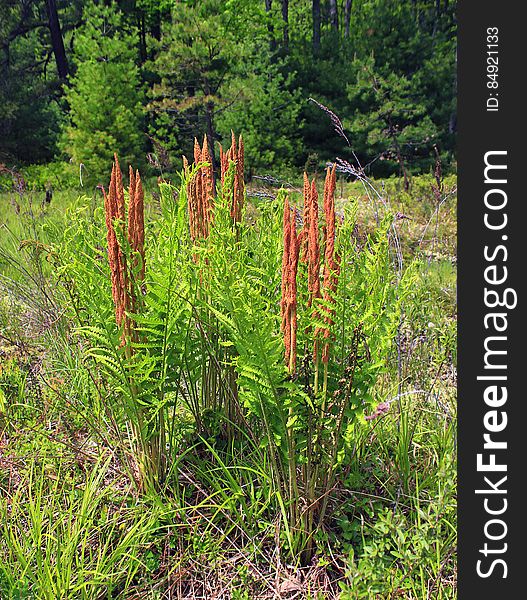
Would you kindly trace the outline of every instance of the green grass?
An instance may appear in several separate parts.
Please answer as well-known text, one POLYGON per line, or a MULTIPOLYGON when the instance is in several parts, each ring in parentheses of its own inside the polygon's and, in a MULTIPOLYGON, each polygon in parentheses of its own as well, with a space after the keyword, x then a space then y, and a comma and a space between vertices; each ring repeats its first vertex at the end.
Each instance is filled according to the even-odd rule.
MULTIPOLYGON (((42 208, 38 192, 22 199, 11 194, 0 194, 0 464, 0 598, 168 598, 209 597, 223 590, 225 597, 255 599, 278 593, 285 598, 446 599, 456 597, 456 324, 455 193, 438 208, 430 188, 431 178, 415 178, 411 194, 403 193, 395 182, 386 182, 384 194, 392 209, 411 217, 396 222, 405 261, 417 260, 416 284, 408 299, 388 370, 374 387, 375 400, 390 402, 388 414, 355 427, 353 451, 328 503, 327 520, 317 534, 317 553, 312 563, 302 567, 287 554, 289 532, 279 514, 285 501, 272 482, 264 452, 245 433, 227 443, 212 420, 206 436, 195 433, 193 415, 179 404, 172 408, 180 425, 177 457, 163 489, 141 496, 133 489, 126 438, 115 426, 107 404, 113 390, 86 365, 82 343, 73 337, 62 304, 51 283, 55 263, 48 250, 61 240, 72 206, 84 206, 88 221, 96 217, 101 198, 77 200, 77 193, 55 192, 51 206, 42 208)), ((375 228, 376 208, 359 183, 338 185, 339 206, 356 203, 360 237, 375 228)), ((159 212, 157 203, 150 203, 151 222, 159 212)), ((252 213, 258 219, 258 202, 252 213)), ((453 190, 454 180, 445 182, 453 190)))

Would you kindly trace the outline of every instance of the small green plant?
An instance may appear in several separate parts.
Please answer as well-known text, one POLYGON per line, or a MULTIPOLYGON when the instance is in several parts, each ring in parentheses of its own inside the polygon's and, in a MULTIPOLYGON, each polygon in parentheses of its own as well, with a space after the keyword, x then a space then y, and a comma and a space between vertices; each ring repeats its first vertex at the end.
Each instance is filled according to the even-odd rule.
POLYGON ((177 434, 172 419, 168 425, 166 419, 175 412, 182 379, 181 370, 189 333, 191 306, 184 300, 188 295, 186 278, 181 276, 185 254, 179 252, 183 241, 181 234, 185 221, 180 202, 175 204, 168 186, 162 187, 163 219, 156 237, 144 244, 145 234, 142 207, 142 191, 138 174, 133 175, 128 211, 125 215, 125 202, 119 166, 116 162, 106 202, 106 231, 108 247, 103 253, 100 243, 102 229, 96 221, 86 230, 82 212, 74 215, 60 254, 64 258, 59 274, 77 321, 77 335, 87 343, 84 355, 93 365, 93 380, 103 377, 105 382, 97 387, 96 394, 107 394, 103 401, 111 415, 116 436, 126 442, 130 471, 140 488, 144 490, 162 487, 168 469, 167 448, 172 448, 177 434), (85 249, 81 255, 75 254, 79 245, 85 249))
MULTIPOLYGON (((353 210, 338 218, 335 211, 336 170, 328 170, 324 189, 323 222, 320 218, 316 185, 305 176, 303 226, 297 229, 296 216, 283 192, 279 197, 284 209, 270 214, 256 232, 243 223, 243 145, 234 138, 230 151, 221 154, 221 184, 214 188, 207 145, 195 147, 193 168, 187 164, 176 201, 167 187, 162 188, 162 216, 156 236, 146 238, 142 214, 138 221, 135 215, 139 178, 132 173, 127 216, 119 165, 115 163, 106 203, 108 262, 93 241, 85 240, 86 252, 61 270, 70 294, 81 326, 77 331, 88 343, 84 356, 94 361, 96 377, 103 375, 109 388, 108 405, 121 437, 126 430, 131 468, 142 490, 160 489, 175 460, 182 410, 192 413, 197 431, 213 455, 221 438, 231 443, 243 429, 247 440, 257 441, 270 469, 277 506, 282 516, 284 542, 294 557, 300 554, 305 564, 313 558, 318 533, 324 523, 341 467, 354 453, 356 425, 375 409, 374 384, 385 369, 398 325, 401 304, 413 280, 409 271, 403 278, 393 267, 389 244, 393 217, 387 216, 364 246, 355 243, 353 210), (111 289, 112 302, 102 298, 111 289)), ((75 248, 82 232, 74 226, 75 248)))
POLYGON ((318 207, 313 184, 308 186, 310 207, 304 209, 304 216, 311 210, 310 222, 304 217, 305 234, 298 232, 285 195, 280 196, 284 204, 284 243, 276 239, 280 226, 277 213, 269 230, 258 230, 254 235, 242 228, 239 240, 231 234, 225 214, 227 207, 221 197, 216 206, 214 226, 211 232, 207 266, 212 278, 211 295, 214 301, 211 307, 236 350, 234 362, 238 379, 239 401, 248 415, 249 426, 267 454, 277 499, 282 511, 285 540, 294 556, 301 554, 307 563, 314 553, 316 533, 323 523, 340 467, 354 451, 354 424, 374 409, 372 388, 383 369, 393 343, 401 302, 412 281, 409 274, 400 281, 392 268, 388 242, 389 216, 364 249, 356 245, 352 234, 354 227, 352 215, 347 213, 337 235, 334 226, 335 218, 331 200, 333 171, 326 181, 325 204, 325 240, 319 241, 318 207), (298 263, 302 240, 308 240, 305 266, 298 263), (281 316, 276 298, 280 270, 282 274, 281 316), (267 235, 274 237, 275 253, 269 253, 267 235), (325 249, 325 267, 320 261, 320 245, 325 249), (321 269, 325 273, 323 286, 317 283, 321 269))

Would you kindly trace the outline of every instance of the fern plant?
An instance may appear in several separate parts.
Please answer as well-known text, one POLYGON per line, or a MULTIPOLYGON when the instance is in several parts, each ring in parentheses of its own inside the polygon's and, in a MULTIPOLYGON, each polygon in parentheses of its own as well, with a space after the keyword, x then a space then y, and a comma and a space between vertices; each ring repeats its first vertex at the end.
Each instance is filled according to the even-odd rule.
MULTIPOLYGON (((393 268, 389 244, 389 229, 393 218, 388 217, 362 248, 357 244, 353 235, 355 224, 353 212, 348 210, 336 239, 336 248, 341 258, 338 284, 335 289, 309 306, 306 300, 309 296, 304 267, 298 270, 298 331, 297 344, 300 353, 297 370, 291 372, 289 360, 284 361, 284 342, 280 327, 279 278, 281 253, 279 211, 274 212, 272 225, 253 234, 243 230, 235 253, 230 245, 237 243, 220 214, 227 209, 219 204, 212 240, 223 248, 209 258, 213 304, 209 307, 228 334, 228 341, 236 350, 235 364, 241 405, 246 412, 253 437, 260 440, 272 469, 275 492, 280 499, 288 543, 293 554, 301 553, 306 562, 314 552, 314 537, 324 522, 328 504, 342 463, 353 452, 353 430, 374 408, 373 386, 383 370, 394 342, 402 300, 411 283, 410 270, 401 281, 393 268), (323 384, 319 384, 313 354, 314 332, 329 325, 323 315, 331 314, 332 350, 324 369, 323 384)), ((286 202, 285 192, 278 197, 281 203, 286 202)))
POLYGON ((320 219, 315 183, 305 178, 303 219, 282 190, 275 203, 263 208, 256 225, 244 221, 240 168, 234 152, 222 160, 222 180, 212 199, 210 165, 200 159, 208 154, 197 145, 194 166, 185 165, 179 188, 161 183, 159 214, 147 226, 143 256, 122 230, 123 210, 112 221, 121 258, 134 302, 126 303, 121 324, 116 317, 112 274, 101 239, 103 218, 99 210, 88 224, 83 212, 74 214, 59 255, 62 261, 59 273, 69 295, 85 357, 95 365, 95 379, 103 379, 107 397, 101 400, 123 442, 131 472, 142 490, 159 489, 165 482, 177 491, 177 478, 165 481, 174 461, 185 420, 191 414, 196 434, 205 438, 202 447, 215 456, 218 435, 233 444, 240 429, 239 443, 258 447, 270 472, 263 484, 266 488, 270 477, 289 552, 307 562, 314 556, 316 536, 325 523, 342 468, 352 456, 357 429, 375 410, 374 389, 393 347, 403 301, 412 284, 412 269, 403 274, 394 267, 391 244, 393 217, 389 214, 364 242, 355 237, 356 217, 352 206, 337 221, 334 204, 335 168, 327 174, 322 215, 320 219))
MULTIPOLYGON (((186 234, 185 193, 174 198, 174 190, 167 184, 161 184, 161 214, 156 223, 156 235, 147 236, 144 279, 138 284, 136 293, 140 300, 135 306, 136 312, 129 310, 120 326, 116 323, 110 283, 110 271, 104 249, 100 246, 102 215, 98 210, 88 227, 83 211, 72 214, 71 226, 65 233, 62 247, 58 253, 63 261, 58 274, 69 296, 77 325, 76 330, 86 358, 93 362, 96 377, 104 379, 107 396, 104 400, 120 439, 126 440, 128 463, 139 488, 144 490, 161 487, 169 468, 169 455, 174 449, 176 430, 173 419, 184 382, 189 380, 188 373, 182 374, 188 363, 192 307, 188 300, 190 296, 189 278, 184 274, 188 267, 188 246, 186 234), (134 331, 126 336, 123 331, 127 324, 134 331)), ((134 252, 122 237, 119 241, 127 265, 134 265, 134 252)), ((137 263, 133 269, 142 269, 144 265, 137 263)))

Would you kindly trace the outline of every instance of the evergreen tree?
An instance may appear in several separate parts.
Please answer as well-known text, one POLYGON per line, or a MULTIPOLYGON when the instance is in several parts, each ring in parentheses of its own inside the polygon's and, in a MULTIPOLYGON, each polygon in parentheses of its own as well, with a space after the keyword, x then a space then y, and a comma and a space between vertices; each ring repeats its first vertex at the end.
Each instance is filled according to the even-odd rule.
POLYGON ((231 12, 225 8, 223 0, 204 0, 200 2, 178 3, 174 6, 171 20, 163 24, 161 41, 157 44, 158 52, 151 66, 159 81, 153 86, 152 97, 149 107, 154 119, 155 134, 167 143, 173 153, 190 152, 194 135, 201 137, 205 132, 209 139, 209 148, 213 148, 218 137, 216 129, 216 114, 233 99, 225 94, 231 80, 233 66, 239 62, 243 53, 243 45, 237 43, 238 33, 231 12))
POLYGON ((88 6, 84 13, 85 23, 76 35, 73 56, 77 69, 66 91, 66 99, 69 105, 69 119, 64 131, 63 147, 76 163, 83 163, 92 182, 99 180, 108 173, 114 151, 118 152, 123 163, 132 162, 136 165, 141 162, 141 152, 144 140, 143 127, 143 96, 135 46, 138 34, 132 26, 125 27, 122 15, 115 6, 88 6))
MULTIPOLYGON (((48 4, 31 0, 18 1, 12 0, 0 0, 0 161, 16 164, 20 162, 45 162, 52 158, 56 149, 57 133, 61 113, 59 108, 60 84, 52 59, 53 51, 49 29, 50 13, 45 10, 48 4)), ((75 16, 75 8, 67 7, 68 27, 75 16)), ((55 27, 59 24, 56 15, 51 19, 55 27)), ((51 7, 57 9, 54 1, 51 7)))
POLYGON ((301 118, 302 90, 296 87, 295 75, 285 54, 287 37, 284 5, 275 5, 276 12, 267 11, 264 4, 259 6, 249 0, 238 0, 227 4, 220 0, 205 0, 201 2, 180 3, 174 7, 171 20, 163 24, 161 41, 157 44, 158 52, 149 69, 160 77, 154 88, 149 108, 154 117, 153 133, 172 153, 175 159, 179 153, 191 154, 193 138, 206 133, 212 146, 218 141, 230 144, 231 129, 244 136, 247 163, 251 168, 272 171, 276 166, 294 162, 301 149, 301 118), (270 43, 269 36, 280 34, 282 38, 281 44, 270 43))
POLYGON ((385 167, 376 171, 386 175, 397 169, 404 180, 405 188, 408 188, 411 170, 417 170, 433 156, 433 148, 437 141, 437 127, 427 113, 427 107, 419 96, 415 78, 408 77, 394 73, 382 77, 376 69, 373 58, 355 66, 358 73, 356 83, 348 86, 348 96, 355 111, 352 117, 344 122, 351 134, 355 150, 367 160, 378 160, 385 167))
POLYGON ((370 163, 372 176, 427 170, 435 163, 434 145, 438 146, 445 169, 454 162, 456 123, 456 3, 431 0, 345 0, 317 2, 313 0, 143 0, 108 2, 73 0, 0 0, 0 162, 47 162, 56 153, 58 133, 62 132, 60 148, 77 163, 83 163, 95 183, 106 173, 114 150, 138 164, 146 140, 145 130, 169 150, 175 167, 182 153, 191 155, 193 139, 206 133, 215 151, 219 141, 228 143, 231 128, 244 134, 248 164, 260 171, 274 171, 286 164, 302 169, 309 158, 311 168, 320 167, 337 156, 351 161, 353 149, 363 163, 370 163), (310 97, 331 109, 346 126, 352 147, 347 147, 310 97))
POLYGON ((242 64, 233 74, 230 96, 236 99, 232 104, 221 111, 217 118, 217 127, 222 138, 228 140, 231 130, 242 133, 244 138, 246 163, 254 170, 276 173, 281 167, 302 164, 303 151, 302 138, 303 121, 300 115, 302 104, 305 100, 302 96, 302 90, 295 86, 295 73, 290 70, 288 61, 278 62, 271 62, 270 57, 260 49, 261 54, 258 58, 254 57, 249 64, 242 64))

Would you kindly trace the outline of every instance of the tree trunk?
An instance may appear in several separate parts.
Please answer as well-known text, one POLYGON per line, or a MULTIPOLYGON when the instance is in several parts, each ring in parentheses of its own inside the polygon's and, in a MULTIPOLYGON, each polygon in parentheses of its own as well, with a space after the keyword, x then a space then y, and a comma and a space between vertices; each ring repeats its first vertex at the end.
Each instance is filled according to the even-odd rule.
POLYGON ((209 101, 206 105, 206 126, 207 130, 208 146, 211 158, 213 173, 213 185, 215 188, 216 178, 216 169, 217 167, 215 155, 215 149, 214 142, 215 138, 214 121, 214 102, 209 101))
POLYGON ((289 0, 282 0, 281 5, 282 3, 282 16, 284 24, 283 35, 283 42, 284 48, 288 49, 289 43, 289 20, 288 18, 289 0))
POLYGON ((314 53, 318 52, 320 48, 321 36, 321 9, 320 0, 313 0, 312 5, 313 35, 312 42, 314 53))
POLYGON ((337 0, 329 0, 329 16, 330 24, 333 30, 337 32, 339 31, 338 11, 337 0))
POLYGON ((350 37, 350 24, 353 0, 346 0, 345 7, 345 37, 348 38, 350 37))
POLYGON ((161 30, 161 12, 157 10, 153 17, 153 21, 150 30, 151 35, 158 41, 160 41, 162 33, 161 30))
POLYGON ((441 0, 436 0, 435 15, 435 16, 432 29, 432 37, 435 37, 437 33, 439 27, 439 23, 441 16, 441 0))
POLYGON ((56 3, 56 0, 46 0, 46 7, 53 51, 56 62, 58 74, 60 79, 65 79, 68 74, 68 66, 58 15, 56 3))
MULTIPOLYGON (((276 51, 276 40, 274 36, 274 27, 271 20, 268 25, 269 41, 269 48, 272 54, 276 51)), ((265 7, 266 13, 270 13, 272 9, 272 0, 265 0, 265 7)))
POLYGON ((143 12, 137 18, 138 25, 139 39, 139 47, 141 64, 144 64, 148 58, 147 53, 146 35, 145 22, 145 17, 143 12))

